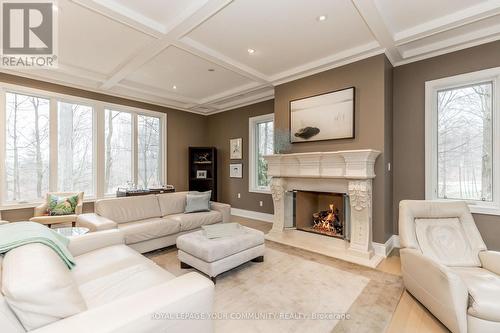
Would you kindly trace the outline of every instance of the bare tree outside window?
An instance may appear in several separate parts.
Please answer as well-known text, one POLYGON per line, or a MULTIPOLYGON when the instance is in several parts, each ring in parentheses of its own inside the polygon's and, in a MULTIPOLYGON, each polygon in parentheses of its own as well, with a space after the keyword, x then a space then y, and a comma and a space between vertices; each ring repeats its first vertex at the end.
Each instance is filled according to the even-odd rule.
POLYGON ((119 186, 124 186, 129 182, 133 180, 132 173, 132 114, 126 112, 122 112, 111 110, 105 110, 105 190, 107 194, 114 194, 119 186))
POLYGON ((478 84, 437 91, 438 129, 438 198, 492 201, 492 174, 492 151, 493 143, 492 114, 493 86, 492 81, 478 84))
POLYGON ((160 185, 160 170, 161 166, 160 153, 160 118, 142 115, 138 115, 138 184, 140 187, 147 188, 151 186, 160 185))
POLYGON ((6 201, 11 202, 37 201, 43 198, 48 189, 49 147, 49 99, 13 93, 6 93, 6 159, 5 163, 6 169, 6 201))
POLYGON ((257 124, 256 138, 257 136, 257 186, 260 188, 267 188, 269 185, 269 178, 267 174, 268 167, 267 162, 262 156, 273 154, 274 148, 274 124, 273 120, 268 122, 263 122, 257 124))
POLYGON ((94 196, 93 173, 93 111, 92 107, 72 103, 58 102, 58 187, 60 191, 80 191, 84 192, 86 196, 94 196))

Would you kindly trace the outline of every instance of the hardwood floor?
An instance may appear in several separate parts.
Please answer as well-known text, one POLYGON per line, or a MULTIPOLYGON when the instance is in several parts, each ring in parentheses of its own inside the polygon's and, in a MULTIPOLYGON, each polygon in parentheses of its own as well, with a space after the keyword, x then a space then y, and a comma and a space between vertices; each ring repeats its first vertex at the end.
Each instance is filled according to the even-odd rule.
MULTIPOLYGON (((442 333, 450 331, 443 325, 420 303, 410 294, 404 291, 392 318, 391 322, 386 330, 387 333, 415 333, 419 332, 432 333, 442 333)), ((401 264, 398 250, 397 249, 392 252, 390 256, 385 259, 378 265, 377 269, 392 274, 401 275, 401 264)), ((266 233, 270 230, 272 225, 269 223, 235 216, 231 216, 233 221, 252 228, 260 230, 266 233)))

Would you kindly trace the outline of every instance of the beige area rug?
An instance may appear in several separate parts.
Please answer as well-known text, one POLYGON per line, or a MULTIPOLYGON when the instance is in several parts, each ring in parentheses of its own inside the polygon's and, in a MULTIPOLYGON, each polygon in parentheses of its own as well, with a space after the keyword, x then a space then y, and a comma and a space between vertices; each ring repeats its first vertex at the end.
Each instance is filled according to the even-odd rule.
MULTIPOLYGON (((215 320, 215 333, 250 332, 383 332, 389 323, 403 289, 402 281, 400 277, 310 252, 271 242, 266 242, 267 248, 263 264, 250 262, 218 276, 215 295, 215 311, 219 314, 234 314, 238 319, 241 314, 258 314, 261 319, 247 320, 215 320), (317 318, 322 314, 328 318, 317 318)), ((177 276, 193 271, 193 269, 180 269, 175 247, 146 254, 155 262, 177 276)))

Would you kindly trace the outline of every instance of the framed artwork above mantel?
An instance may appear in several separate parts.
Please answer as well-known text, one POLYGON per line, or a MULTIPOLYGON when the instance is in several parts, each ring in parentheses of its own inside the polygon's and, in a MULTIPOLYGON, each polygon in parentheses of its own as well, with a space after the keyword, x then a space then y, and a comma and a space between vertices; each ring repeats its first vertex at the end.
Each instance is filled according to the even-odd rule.
POLYGON ((290 142, 294 143, 344 139, 353 139, 355 136, 355 87, 350 87, 345 89, 330 92, 290 101, 289 106, 289 118, 290 142))

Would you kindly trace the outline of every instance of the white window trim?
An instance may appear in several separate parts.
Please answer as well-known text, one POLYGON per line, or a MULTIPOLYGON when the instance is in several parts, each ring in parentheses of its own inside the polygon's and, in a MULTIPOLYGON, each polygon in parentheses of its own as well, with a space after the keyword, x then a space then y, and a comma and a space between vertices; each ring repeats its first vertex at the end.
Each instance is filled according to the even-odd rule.
POLYGON ((270 113, 272 114, 268 114, 249 118, 249 181, 249 192, 258 193, 270 194, 271 192, 269 188, 266 189, 257 187, 256 185, 257 181, 256 176, 256 165, 257 161, 256 152, 256 145, 257 141, 256 130, 256 125, 260 123, 265 122, 274 121, 274 113, 270 113))
POLYGON ((500 146, 499 142, 500 138, 500 67, 464 74, 426 82, 425 87, 425 194, 427 200, 431 200, 454 201, 451 199, 442 199, 437 197, 438 184, 437 175, 437 111, 437 91, 440 90, 489 81, 493 82, 493 108, 492 112, 493 124, 493 145, 492 149, 493 153, 493 198, 492 202, 468 201, 471 212, 481 214, 496 215, 500 215, 500 146))
MULTIPOLYGON (((105 155, 104 143, 105 109, 127 112, 137 115, 141 114, 160 118, 161 131, 160 136, 161 143, 160 156, 162 163, 160 174, 161 183, 167 184, 167 114, 165 113, 118 104, 105 102, 71 95, 63 94, 17 85, 5 83, 0 83, 0 136, 2 143, 0 146, 0 211, 5 210, 29 208, 36 207, 45 201, 42 200, 23 203, 6 203, 4 196, 6 186, 5 181, 5 158, 6 154, 5 150, 6 134, 6 116, 5 99, 6 93, 15 93, 34 96, 50 100, 50 120, 49 124, 50 130, 49 188, 50 193, 57 190, 57 154, 57 102, 61 102, 74 103, 89 106, 93 108, 94 128, 94 148, 93 146, 94 158, 93 164, 94 172, 94 196, 85 198, 84 202, 93 202, 98 199, 108 197, 114 197, 111 195, 105 195, 103 186, 104 184, 104 167, 105 155)), ((135 115, 131 119, 136 119, 135 115)))

